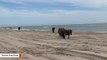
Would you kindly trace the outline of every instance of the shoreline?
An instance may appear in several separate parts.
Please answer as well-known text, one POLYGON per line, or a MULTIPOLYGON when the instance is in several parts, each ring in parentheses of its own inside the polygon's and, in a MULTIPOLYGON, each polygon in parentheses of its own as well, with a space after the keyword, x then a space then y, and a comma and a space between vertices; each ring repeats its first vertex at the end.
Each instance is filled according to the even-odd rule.
MULTIPOLYGON (((73 33, 107 33, 107 31, 73 31, 73 33)), ((40 31, 47 32, 45 31, 50 32, 53 30, 47 30, 39 29, 41 30, 37 29, 33 30, 35 29, 22 29, 19 31, 40 31)), ((1 30, 9 30, 18 31, 18 29, 0 29, 1 30)), ((57 32, 56 30, 55 32, 57 32)))

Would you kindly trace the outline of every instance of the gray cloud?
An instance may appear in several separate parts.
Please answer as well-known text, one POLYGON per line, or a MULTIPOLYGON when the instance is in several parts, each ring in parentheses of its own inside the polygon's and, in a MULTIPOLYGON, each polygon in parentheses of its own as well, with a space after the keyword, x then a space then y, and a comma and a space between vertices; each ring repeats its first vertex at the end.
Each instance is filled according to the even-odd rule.
POLYGON ((44 23, 48 24, 49 22, 52 23, 50 22, 55 23, 62 23, 68 24, 72 23, 70 24, 75 23, 86 23, 101 22, 107 22, 107 16, 106 18, 107 14, 107 11, 82 11, 76 10, 78 11, 74 10, 76 11, 61 10, 46 10, 50 12, 47 12, 43 11, 45 12, 33 10, 11 10, 4 8, 0 8, 0 18, 1 16, 3 21, 4 20, 8 19, 12 20, 15 19, 13 20, 18 21, 18 19, 21 20, 21 19, 24 20, 28 20, 32 21, 37 22, 37 23, 41 21, 41 23, 43 19, 44 21, 44 23), (38 20, 40 21, 37 21, 38 20))

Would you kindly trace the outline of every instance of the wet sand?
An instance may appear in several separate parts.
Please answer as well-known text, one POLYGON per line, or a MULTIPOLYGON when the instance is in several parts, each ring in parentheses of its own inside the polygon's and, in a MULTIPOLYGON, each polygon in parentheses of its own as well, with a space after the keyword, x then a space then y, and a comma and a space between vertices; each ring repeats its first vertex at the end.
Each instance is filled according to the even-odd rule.
POLYGON ((70 39, 64 39, 60 37, 59 36, 57 32, 55 33, 54 33, 47 31, 29 31, 25 30, 21 31, 13 30, 0 30, 0 53, 23 53, 23 58, 20 59, 16 58, 17 59, 13 58, 0 58, 0 60, 107 60, 107 33, 102 33, 86 32, 76 32, 72 34, 74 35, 70 36, 70 39))

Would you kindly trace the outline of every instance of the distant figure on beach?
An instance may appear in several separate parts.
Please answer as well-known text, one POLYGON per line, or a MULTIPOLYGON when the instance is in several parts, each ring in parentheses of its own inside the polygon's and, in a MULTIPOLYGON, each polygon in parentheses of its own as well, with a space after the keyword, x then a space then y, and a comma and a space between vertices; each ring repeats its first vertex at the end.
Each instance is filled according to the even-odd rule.
POLYGON ((18 27, 19 32, 21 28, 22 27, 18 27))
POLYGON ((55 27, 52 27, 52 31, 54 34, 55 30, 55 27))
POLYGON ((12 29, 12 27, 9 27, 9 29, 12 29))

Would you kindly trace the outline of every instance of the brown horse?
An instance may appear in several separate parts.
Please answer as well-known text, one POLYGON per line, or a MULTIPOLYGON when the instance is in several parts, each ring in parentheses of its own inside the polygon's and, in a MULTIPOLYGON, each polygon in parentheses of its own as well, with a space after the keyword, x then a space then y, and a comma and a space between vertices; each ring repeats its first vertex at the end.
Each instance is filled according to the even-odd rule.
POLYGON ((65 39, 64 29, 65 30, 64 28, 59 28, 58 30, 59 36, 64 38, 65 39))
POLYGON ((72 35, 72 30, 70 29, 59 28, 58 30, 59 36, 64 38, 65 40, 65 36, 68 35, 68 40, 69 38, 69 36, 72 35))
POLYGON ((72 36, 72 30, 71 29, 67 29, 67 31, 65 28, 64 33, 66 35, 68 35, 68 40, 70 36, 71 34, 72 36))

